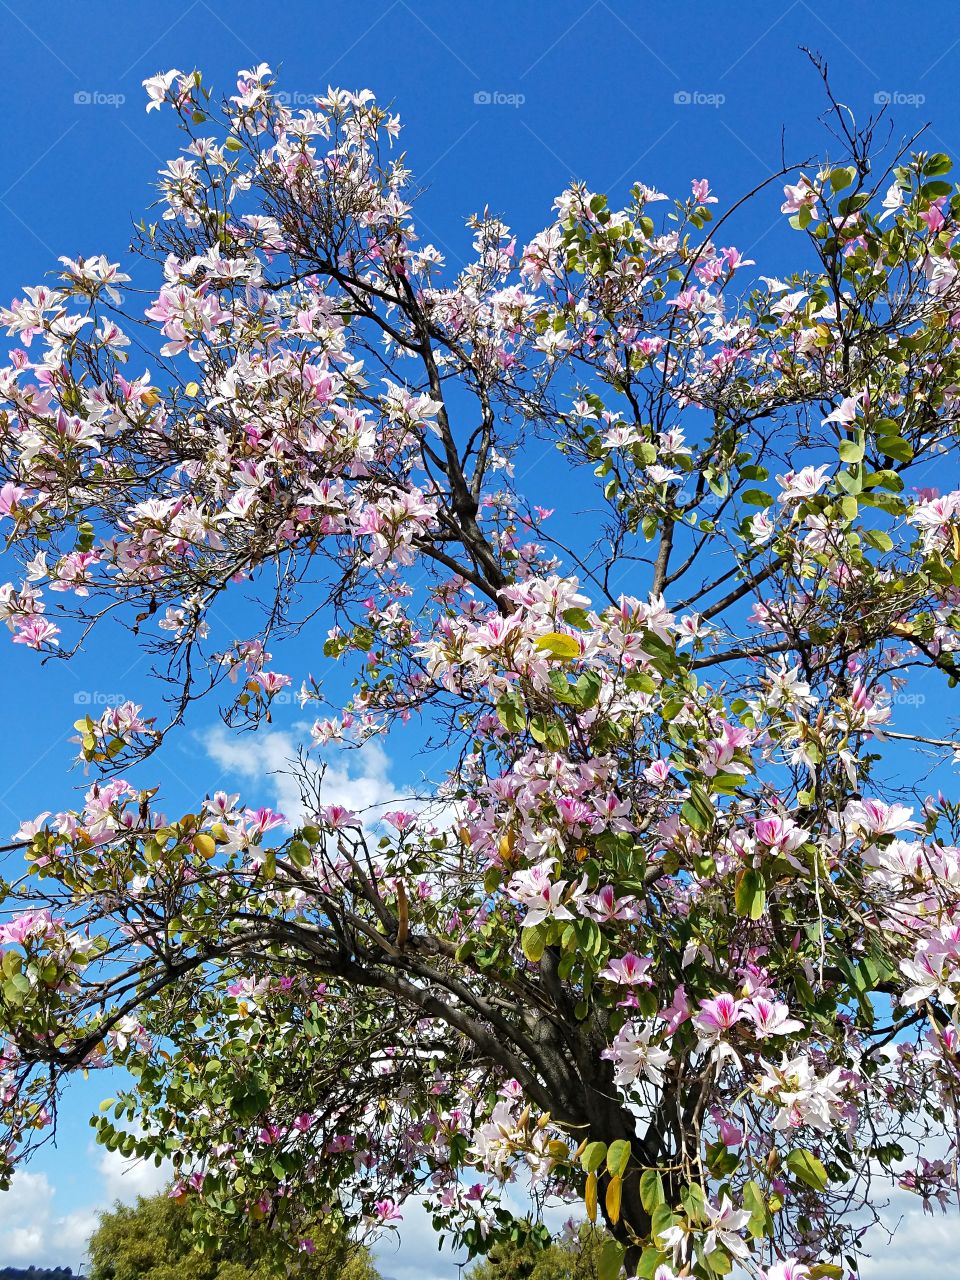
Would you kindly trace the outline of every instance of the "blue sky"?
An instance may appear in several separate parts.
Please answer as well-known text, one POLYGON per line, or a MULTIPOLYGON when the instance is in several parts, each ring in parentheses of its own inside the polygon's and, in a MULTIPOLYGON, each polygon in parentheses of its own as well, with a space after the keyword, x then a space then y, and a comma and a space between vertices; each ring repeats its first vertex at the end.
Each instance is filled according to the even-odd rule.
MULTIPOLYGON (((635 179, 681 195, 693 177, 708 177, 722 202, 735 199, 780 165, 831 147, 818 117, 824 105, 820 84, 799 46, 809 46, 828 57, 835 90, 861 120, 887 99, 898 138, 930 120, 927 148, 960 154, 956 85, 960 46, 960 13, 943 6, 934 16, 883 0, 817 8, 807 3, 588 3, 487 0, 482 6, 378 0, 350 6, 305 0, 270 6, 239 0, 216 6, 203 0, 0 2, 5 71, 0 81, 3 139, 0 179, 0 298, 7 303, 24 283, 38 283, 61 254, 124 254, 131 222, 149 204, 154 173, 178 146, 168 118, 145 114, 141 79, 171 67, 203 69, 206 81, 231 92, 236 69, 268 61, 295 102, 331 84, 371 88, 401 114, 410 163, 425 187, 418 222, 455 264, 467 242, 464 219, 487 204, 526 237, 545 223, 554 196, 573 176, 619 200, 635 179)), ((77 715, 120 696, 151 701, 147 665, 119 633, 107 648, 40 672, 35 655, 5 645, 0 670, 8 730, 0 740, 0 831, 67 799, 70 725, 77 715)), ((0 1203, 0 1263, 78 1264, 92 1210, 147 1183, 91 1149, 85 1116, 109 1087, 95 1079, 78 1086, 64 1105, 59 1148, 45 1150, 0 1203)), ((264 773, 282 764, 293 743, 295 711, 282 712, 269 739, 236 743, 216 725, 214 709, 195 717, 167 755, 162 778, 171 807, 227 783, 256 800, 290 800, 289 785, 264 773)), ((768 275, 791 269, 796 242, 779 211, 775 188, 742 218, 736 242, 768 275)), ((376 749, 335 777, 345 794, 381 800, 413 780, 414 767, 376 749)), ((449 1263, 437 1263, 427 1231, 411 1220, 399 1250, 384 1258, 384 1268, 400 1280, 456 1274, 449 1263)), ((926 1234, 909 1215, 905 1232, 872 1273, 881 1278, 908 1255, 915 1280, 923 1278, 923 1249, 956 1247, 960 1239, 926 1234)))

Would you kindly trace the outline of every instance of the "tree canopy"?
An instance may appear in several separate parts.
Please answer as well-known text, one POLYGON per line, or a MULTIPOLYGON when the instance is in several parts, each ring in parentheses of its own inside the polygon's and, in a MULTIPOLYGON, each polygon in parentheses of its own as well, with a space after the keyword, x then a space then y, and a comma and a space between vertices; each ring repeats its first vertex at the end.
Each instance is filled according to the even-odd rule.
POLYGON ((528 1240, 523 1243, 513 1243, 508 1240, 497 1243, 483 1259, 470 1268, 466 1275, 466 1280, 600 1280, 600 1265, 604 1234, 595 1228, 586 1228, 564 1241, 547 1244, 528 1240))
MULTIPOLYGON (((244 1240, 225 1236, 213 1248, 201 1253, 194 1246, 191 1209, 187 1197, 162 1194, 138 1198, 134 1207, 117 1203, 112 1210, 101 1213, 99 1225, 89 1241, 89 1280, 281 1280, 287 1272, 277 1265, 275 1255, 262 1247, 269 1228, 244 1240)), ((352 1244, 341 1226, 331 1217, 313 1232, 314 1252, 303 1254, 299 1274, 306 1280, 380 1280, 367 1251, 352 1244)))
POLYGON ((28 288, 0 314, 13 343, 0 377, 0 511, 10 567, 0 606, 12 639, 50 662, 126 634, 167 682, 152 709, 129 702, 77 721, 79 757, 95 774, 81 803, 25 822, 6 852, 2 970, 4 1177, 49 1130, 62 1081, 94 1065, 121 1065, 134 1082, 95 1119, 99 1141, 127 1155, 173 1160, 200 1239, 260 1230, 300 1251, 327 1206, 371 1232, 398 1224, 408 1195, 424 1194, 437 1230, 473 1254, 535 1234, 538 1205, 559 1196, 606 1225, 600 1274, 716 1277, 738 1265, 769 1280, 842 1275, 893 1185, 945 1205, 955 1187, 960 971, 960 802, 925 780, 958 750, 949 719, 958 673, 960 202, 946 155, 884 144, 833 101, 829 155, 773 176, 745 198, 776 206, 795 231, 795 268, 775 279, 729 242, 742 202, 699 176, 676 199, 637 182, 622 207, 575 183, 525 245, 489 210, 469 218, 473 250, 459 270, 417 232, 413 175, 397 145, 400 123, 366 92, 329 91, 293 110, 261 64, 220 104, 197 72, 170 71, 146 81, 150 105, 178 122, 184 146, 160 173, 157 210, 139 224, 129 258, 63 258, 56 282, 28 288), (256 728, 295 676, 316 719, 301 759, 305 820, 218 792, 171 816, 149 781, 150 757, 171 742, 193 702, 210 698, 235 727, 256 728), (433 742, 423 793, 389 812, 352 813, 327 791, 307 752, 385 735, 417 742, 433 742), (271 654, 295 635, 313 644, 309 670, 282 671, 271 654), (531 1221, 519 1221, 503 1187, 516 1178, 534 1199, 531 1221))

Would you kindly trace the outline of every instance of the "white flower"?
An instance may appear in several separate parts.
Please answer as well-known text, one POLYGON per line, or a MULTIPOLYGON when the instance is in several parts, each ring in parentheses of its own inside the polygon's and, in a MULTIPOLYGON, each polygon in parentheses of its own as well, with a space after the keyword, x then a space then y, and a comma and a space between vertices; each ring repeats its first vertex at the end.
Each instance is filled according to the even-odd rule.
MULTIPOLYGON (((569 883, 565 880, 552 881, 550 877, 551 870, 558 860, 554 858, 548 858, 543 862, 530 868, 516 872, 506 887, 509 894, 528 910, 521 927, 527 928, 541 923, 548 918, 570 920, 576 918, 563 901, 569 883)), ((567 903, 573 903, 586 893, 586 877, 583 882, 567 895, 567 903)))
POLYGON ((751 1213, 746 1210, 735 1210, 728 1196, 724 1195, 721 1199, 719 1206, 715 1206, 707 1199, 706 1209, 710 1219, 710 1229, 704 1244, 704 1251, 708 1255, 720 1244, 733 1256, 743 1259, 749 1256, 750 1249, 738 1233, 744 1229, 750 1221, 751 1213))
POLYGON ((819 492, 827 482, 830 467, 827 463, 818 467, 808 466, 797 472, 790 471, 775 478, 781 487, 780 502, 786 502, 800 500, 810 497, 819 492))
POLYGON ((611 1047, 602 1052, 601 1057, 616 1064, 615 1079, 618 1084, 630 1084, 642 1075, 653 1084, 659 1087, 663 1082, 663 1069, 670 1060, 669 1052, 663 1048, 649 1043, 654 1029, 652 1020, 643 1023, 627 1022, 618 1033, 611 1047))
POLYGON ((779 1069, 762 1060, 765 1073, 757 1087, 757 1091, 779 1105, 780 1109, 772 1124, 775 1131, 807 1125, 822 1133, 828 1131, 841 1116, 840 1108, 842 1097, 837 1087, 841 1076, 841 1068, 836 1068, 823 1077, 818 1078, 806 1054, 802 1053, 791 1059, 784 1055, 779 1069))

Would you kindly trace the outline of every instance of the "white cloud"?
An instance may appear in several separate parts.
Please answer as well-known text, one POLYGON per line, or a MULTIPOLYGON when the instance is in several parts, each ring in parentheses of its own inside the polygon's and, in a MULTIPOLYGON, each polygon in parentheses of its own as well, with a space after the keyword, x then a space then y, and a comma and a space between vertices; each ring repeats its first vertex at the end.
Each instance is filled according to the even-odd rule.
MULTIPOLYGON (((257 785, 241 796, 241 800, 251 805, 261 804, 264 798, 261 789, 265 784, 272 792, 272 802, 294 825, 305 817, 298 781, 292 770, 297 758, 297 743, 288 733, 280 731, 251 734, 231 734, 222 726, 217 726, 200 736, 207 753, 228 774, 257 785)), ((327 755, 322 794, 326 803, 337 803, 359 813, 371 808, 381 811, 384 806, 401 801, 408 792, 391 780, 391 761, 382 745, 374 739, 355 749, 344 749, 327 755)))
POLYGON ((380 1239, 373 1248, 374 1261, 384 1280, 448 1280, 456 1273, 456 1262, 466 1257, 465 1250, 456 1256, 447 1243, 441 1252, 438 1248, 438 1236, 420 1200, 411 1198, 402 1206, 403 1220, 398 1233, 392 1232, 380 1239))
POLYGON ((924 1214, 916 1197, 909 1193, 895 1193, 882 1215, 887 1229, 894 1231, 893 1239, 889 1242, 883 1227, 876 1227, 866 1236, 865 1249, 874 1256, 863 1260, 861 1267, 862 1280, 941 1280, 952 1272, 953 1266, 960 1266, 960 1219, 955 1204, 944 1216, 938 1209, 934 1215, 924 1214))
POLYGON ((14 1176, 9 1190, 0 1195, 0 1265, 70 1266, 77 1271, 85 1254, 87 1240, 98 1223, 95 1209, 83 1209, 65 1214, 56 1214, 55 1189, 45 1174, 20 1170, 14 1176))
POLYGON ((91 1147, 89 1151, 93 1166, 100 1175, 100 1189, 88 1187, 87 1192, 96 1194, 97 1204, 64 1211, 62 1204, 65 1194, 50 1181, 47 1173, 21 1169, 15 1173, 9 1190, 0 1194, 0 1266, 72 1267, 75 1272, 81 1271, 89 1238, 98 1225, 98 1212, 112 1208, 114 1202, 133 1203, 138 1195, 150 1196, 163 1188, 171 1180, 170 1166, 158 1169, 151 1163, 127 1159, 118 1154, 91 1147))
POLYGON ((117 1152, 97 1149, 97 1166, 102 1178, 104 1200, 111 1205, 118 1200, 126 1204, 133 1204, 139 1195, 148 1197, 162 1190, 172 1180, 172 1168, 167 1161, 158 1168, 152 1161, 127 1158, 117 1152))

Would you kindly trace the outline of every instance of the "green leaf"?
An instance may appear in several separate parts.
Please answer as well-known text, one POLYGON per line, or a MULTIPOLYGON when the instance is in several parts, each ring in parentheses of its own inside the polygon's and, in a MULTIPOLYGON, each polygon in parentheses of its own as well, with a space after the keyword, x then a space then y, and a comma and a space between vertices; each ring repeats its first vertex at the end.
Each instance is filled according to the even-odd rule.
POLYGON ((952 162, 949 156, 943 153, 933 153, 925 162, 923 166, 923 172, 925 176, 940 176, 949 172, 952 167, 952 162))
POLYGON ((889 469, 883 469, 868 476, 866 483, 870 487, 878 487, 894 493, 902 492, 904 487, 903 480, 897 472, 889 469))
POLYGON ((623 1246, 616 1240, 609 1238, 604 1241, 598 1264, 598 1280, 617 1280, 621 1273, 625 1251, 623 1246))
POLYGON ((720 1275, 724 1275, 729 1274, 732 1270, 732 1263, 728 1254, 724 1250, 716 1249, 706 1256, 705 1261, 713 1273, 720 1275))
POLYGON ((698 784, 692 784, 690 796, 682 806, 681 815, 686 822, 696 831, 702 833, 712 828, 715 813, 708 796, 698 784))
POLYGON ((627 1171, 631 1154, 631 1144, 625 1140, 615 1140, 608 1148, 606 1159, 607 1170, 610 1175, 623 1177, 627 1171))
POLYGON ((751 1180, 744 1184, 742 1195, 743 1206, 751 1215, 747 1228, 749 1235, 754 1239, 761 1239, 768 1235, 772 1227, 772 1220, 763 1194, 758 1184, 751 1180))
POLYGON ((288 848, 288 854, 289 858, 297 867, 302 869, 310 865, 312 858, 311 852, 307 846, 298 841, 293 841, 288 848))
POLYGON ((588 613, 584 609, 575 607, 565 610, 562 615, 565 622, 569 625, 579 630, 589 630, 591 625, 588 613))
POLYGON ((483 881, 484 891, 487 895, 491 895, 499 888, 503 878, 503 873, 501 869, 495 866, 489 868, 485 871, 483 881))
POLYGON ((853 440, 845 439, 840 442, 839 447, 839 454, 840 458, 844 463, 851 464, 859 463, 864 458, 864 445, 862 440, 853 440))
POLYGON ((822 1190, 826 1188, 829 1180, 827 1172, 820 1160, 807 1150, 799 1149, 789 1153, 785 1161, 787 1168, 801 1181, 814 1190, 822 1190))
POLYGON ((774 500, 772 495, 760 489, 752 488, 743 491, 741 495, 741 500, 746 504, 765 508, 771 505, 774 500))
POLYGON ((539 923, 522 929, 521 938, 521 945, 523 953, 527 960, 533 963, 538 963, 541 959, 545 949, 547 937, 547 929, 545 923, 539 923))
POLYGON ((580 1157, 581 1166, 587 1174, 598 1171, 603 1164, 607 1151, 607 1145, 599 1140, 587 1145, 580 1157))
POLYGON ((863 541, 868 545, 874 549, 883 552, 890 552, 893 548, 893 541, 887 533, 881 530, 864 530, 862 534, 863 541))
POLYGON ((692 1223, 699 1223, 705 1221, 707 1217, 703 1189, 695 1183, 687 1186, 681 1193, 681 1201, 686 1212, 688 1220, 692 1223))
POLYGON ((636 1270, 636 1280, 654 1280, 657 1268, 668 1259, 668 1254, 651 1245, 644 1248, 636 1270))
POLYGON ((833 192, 837 192, 850 186, 853 182, 856 176, 856 169, 852 167, 834 169, 830 175, 830 185, 833 192))
POLYGON ((887 457, 903 463, 911 461, 915 453, 909 442, 899 436, 889 436, 877 440, 877 448, 887 457))
POLYGON ((647 1169, 641 1175, 639 1183, 639 1192, 642 1206, 647 1213, 652 1214, 665 1200, 663 1185, 660 1173, 655 1169, 647 1169))
POLYGON ((569 738, 564 723, 558 717, 539 714, 532 717, 530 721, 530 732, 535 741, 555 751, 564 750, 569 744, 569 738))
POLYGON ((658 1238, 674 1224, 674 1216, 669 1204, 660 1204, 654 1210, 651 1217, 651 1233, 655 1240, 658 1238))
POLYGON ((738 876, 735 893, 735 903, 738 914, 756 920, 762 916, 765 906, 765 887, 761 876, 758 870, 748 866, 738 876))
POLYGON ((512 692, 504 695, 497 703, 497 714, 501 723, 508 732, 515 733, 522 733, 526 726, 526 715, 523 701, 519 694, 512 692))
POLYGON ((602 684, 602 679, 599 673, 594 671, 583 672, 573 687, 571 699, 579 710, 586 710, 591 708, 597 704, 602 684))

